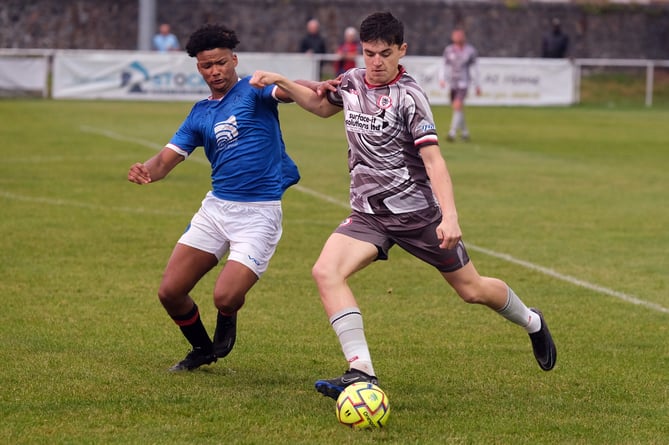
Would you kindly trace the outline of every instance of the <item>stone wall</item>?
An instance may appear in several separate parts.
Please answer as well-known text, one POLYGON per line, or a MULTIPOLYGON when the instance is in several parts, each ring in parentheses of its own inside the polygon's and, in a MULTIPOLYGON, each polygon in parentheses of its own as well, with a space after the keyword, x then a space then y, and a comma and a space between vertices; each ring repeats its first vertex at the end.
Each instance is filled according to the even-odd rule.
MULTIPOLYGON (((540 39, 554 16, 560 18, 571 40, 570 56, 581 58, 636 58, 669 59, 669 4, 631 5, 596 3, 531 3, 524 0, 488 1, 423 0, 408 1, 332 0, 328 2, 309 0, 157 0, 157 21, 170 23, 183 44, 195 28, 206 22, 221 22, 235 29, 241 41, 239 51, 292 52, 296 49, 307 19, 313 15, 321 21, 323 34, 333 52, 347 26, 357 26, 366 15, 376 10, 390 10, 405 23, 410 55, 440 55, 454 25, 465 26, 469 39, 484 57, 537 57, 540 53, 540 39)), ((0 48, 107 49, 137 49, 138 0, 2 0, 0 7, 0 48)))

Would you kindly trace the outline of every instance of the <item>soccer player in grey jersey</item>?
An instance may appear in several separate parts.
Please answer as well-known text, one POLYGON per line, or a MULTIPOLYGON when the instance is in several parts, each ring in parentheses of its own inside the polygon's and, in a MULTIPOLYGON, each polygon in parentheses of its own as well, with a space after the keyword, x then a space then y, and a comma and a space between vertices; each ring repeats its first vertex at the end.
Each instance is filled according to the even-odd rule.
POLYGON ((332 94, 330 100, 336 106, 344 109, 345 116, 344 121, 350 150, 349 167, 351 177, 350 196, 352 210, 367 214, 392 216, 398 214, 408 214, 435 207, 438 205, 424 170, 424 166, 419 149, 437 143, 437 137, 427 98, 414 79, 404 72, 404 68, 399 68, 396 76, 389 84, 377 86, 371 89, 365 85, 365 69, 355 69, 343 78, 337 94, 332 94), (416 147, 410 151, 405 147, 416 147))
POLYGON ((457 29, 452 32, 451 39, 452 43, 445 47, 443 54, 443 63, 439 71, 440 87, 445 88, 447 84, 450 89, 450 97, 452 112, 451 126, 446 139, 451 142, 456 140, 458 129, 463 140, 467 141, 470 137, 464 114, 464 105, 469 87, 473 83, 477 95, 481 94, 476 48, 466 42, 465 34, 462 29, 457 29))
POLYGON ((435 267, 465 302, 486 305, 510 321, 525 328, 529 333, 535 357, 541 368, 547 371, 555 367, 556 349, 541 312, 526 306, 504 281, 480 275, 470 260, 462 241, 450 176, 440 150, 432 113, 425 93, 398 62, 406 53, 407 45, 403 40, 403 24, 389 13, 375 13, 365 19, 359 28, 366 68, 348 70, 334 90, 324 94, 324 88, 309 89, 274 73, 256 71, 250 84, 259 87, 275 83, 302 107, 322 117, 327 117, 344 110, 346 131, 349 147, 350 191, 351 213, 327 240, 312 271, 326 312, 348 363, 348 370, 340 377, 317 381, 315 387, 321 393, 335 399, 346 386, 358 381, 378 383, 364 332, 361 312, 347 281, 353 274, 377 260, 387 260, 390 248, 396 244, 418 258, 435 267))

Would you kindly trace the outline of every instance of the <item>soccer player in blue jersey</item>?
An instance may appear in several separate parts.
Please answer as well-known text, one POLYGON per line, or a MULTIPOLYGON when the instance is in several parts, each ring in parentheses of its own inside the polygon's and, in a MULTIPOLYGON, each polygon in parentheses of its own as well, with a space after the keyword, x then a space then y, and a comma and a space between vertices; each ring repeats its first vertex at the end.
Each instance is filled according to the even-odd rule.
POLYGON ((484 305, 525 330, 529 335, 535 358, 542 370, 549 371, 555 366, 556 348, 541 312, 527 307, 508 285, 500 279, 480 275, 467 253, 459 225, 451 179, 439 146, 435 124, 426 94, 398 62, 406 53, 407 45, 403 40, 403 25, 391 13, 370 14, 361 24, 360 31, 365 68, 351 69, 344 74, 335 90, 325 95, 317 93, 318 89, 306 88, 275 73, 255 72, 250 84, 260 87, 276 83, 302 107, 322 117, 331 116, 343 110, 349 157, 351 213, 327 240, 312 270, 325 311, 341 345, 348 367, 343 376, 316 381, 315 387, 320 393, 336 399, 345 387, 356 382, 378 383, 365 336, 361 312, 348 282, 352 275, 377 260, 386 260, 392 247, 397 245, 436 269, 465 302, 484 305))
POLYGON ((275 86, 259 89, 249 86, 249 78, 240 79, 235 71, 239 60, 234 50, 239 42, 234 31, 218 25, 205 25, 190 35, 186 48, 188 55, 196 58, 198 71, 211 90, 211 97, 196 103, 169 143, 157 154, 145 162, 132 165, 128 173, 128 180, 137 184, 148 184, 162 179, 199 146, 203 146, 211 167, 212 190, 207 193, 200 208, 175 246, 167 265, 158 292, 159 300, 193 348, 184 359, 171 367, 171 371, 192 370, 226 356, 233 348, 236 337, 237 313, 244 303, 246 294, 266 270, 282 233, 282 214, 281 199, 285 190, 299 180, 298 169, 286 153, 279 122, 277 104, 288 99, 287 94, 275 86), (216 329, 212 341, 202 322, 198 307, 189 294, 199 280, 217 265, 227 253, 227 259, 219 274, 214 287, 213 300, 218 312, 216 329))

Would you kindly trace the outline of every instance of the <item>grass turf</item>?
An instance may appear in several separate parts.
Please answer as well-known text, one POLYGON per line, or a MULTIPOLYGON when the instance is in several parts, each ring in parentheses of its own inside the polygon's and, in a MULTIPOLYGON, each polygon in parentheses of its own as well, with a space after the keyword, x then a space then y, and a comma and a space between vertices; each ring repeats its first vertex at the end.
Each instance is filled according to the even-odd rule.
MULTIPOLYGON (((473 142, 442 146, 454 181, 461 226, 479 272, 505 279, 528 304, 543 309, 559 348, 557 369, 544 374, 534 362, 526 333, 484 308, 463 304, 436 272, 395 247, 388 262, 376 263, 350 279, 359 300, 377 373, 390 399, 392 413, 386 430, 355 432, 337 424, 333 402, 312 390, 315 379, 337 375, 346 369, 341 352, 320 305, 309 271, 325 239, 347 212, 346 152, 341 117, 320 120, 290 104, 280 107, 286 142, 303 175, 300 187, 289 190, 284 199, 284 235, 268 272, 251 292, 239 317, 239 341, 229 358, 192 373, 172 375, 165 370, 187 352, 188 346, 156 300, 157 284, 174 243, 209 187, 208 168, 200 152, 160 183, 140 188, 124 179, 130 163, 147 159, 170 138, 191 104, 0 100, 0 126, 3 136, 0 167, 0 293, 4 302, 0 320, 0 417, 1 443, 156 443, 328 444, 332 443, 445 444, 497 443, 642 444, 663 443, 669 435, 668 322, 669 175, 668 110, 636 108, 467 108, 473 142), (523 266, 488 251, 526 261, 523 266), (604 288, 595 291, 576 280, 604 288)), ((211 334, 215 318, 211 295, 215 274, 210 274, 193 291, 211 334)), ((442 134, 450 116, 448 108, 434 109, 442 134)))

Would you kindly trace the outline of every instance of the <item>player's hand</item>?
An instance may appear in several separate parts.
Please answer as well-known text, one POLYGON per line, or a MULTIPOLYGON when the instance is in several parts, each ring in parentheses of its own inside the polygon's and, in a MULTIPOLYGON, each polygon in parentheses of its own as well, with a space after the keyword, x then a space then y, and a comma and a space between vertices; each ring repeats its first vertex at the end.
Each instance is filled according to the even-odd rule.
POLYGON ((477 86, 475 91, 477 96, 481 96, 482 92, 481 88, 477 86))
POLYGON ((274 73, 265 71, 258 70, 255 71, 250 80, 249 83, 251 85, 258 88, 262 88, 276 83, 282 78, 279 74, 274 73))
POLYGON ((330 79, 320 82, 317 86, 315 90, 316 94, 320 97, 322 97, 327 94, 327 91, 336 92, 338 86, 341 82, 342 75, 341 75, 334 79, 330 79))
POLYGON ((442 80, 443 81, 439 81, 439 84, 441 89, 445 89, 446 85, 446 82, 442 80))
POLYGON ((151 182, 151 176, 149 171, 143 163, 136 163, 130 167, 128 174, 128 180, 131 182, 142 185, 143 184, 147 184, 151 182))
POLYGON ((440 241, 439 247, 443 249, 452 249, 458 244, 462 237, 462 233, 456 218, 449 218, 445 216, 437 227, 436 232, 437 236, 440 241))

